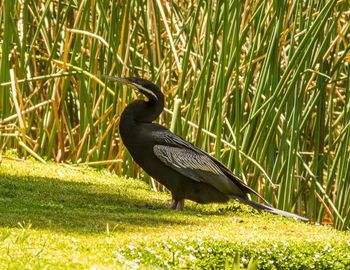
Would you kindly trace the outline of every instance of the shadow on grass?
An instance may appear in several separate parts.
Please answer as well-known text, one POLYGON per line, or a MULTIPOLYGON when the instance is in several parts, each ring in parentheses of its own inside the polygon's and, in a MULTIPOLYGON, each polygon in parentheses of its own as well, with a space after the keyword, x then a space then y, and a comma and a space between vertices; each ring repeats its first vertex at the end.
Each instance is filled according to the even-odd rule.
POLYGON ((133 232, 142 231, 144 226, 157 228, 174 225, 187 225, 192 223, 178 214, 167 210, 165 205, 156 199, 147 199, 147 191, 142 191, 140 195, 123 186, 117 188, 102 184, 83 183, 64 181, 56 178, 36 177, 29 176, 23 177, 4 176, 0 174, 0 226, 7 227, 18 227, 18 223, 31 223, 33 228, 37 228, 62 231, 72 231, 80 233, 94 233, 106 231, 107 223, 110 231, 128 231, 133 232), (158 210, 147 209, 147 205, 155 205, 158 210))

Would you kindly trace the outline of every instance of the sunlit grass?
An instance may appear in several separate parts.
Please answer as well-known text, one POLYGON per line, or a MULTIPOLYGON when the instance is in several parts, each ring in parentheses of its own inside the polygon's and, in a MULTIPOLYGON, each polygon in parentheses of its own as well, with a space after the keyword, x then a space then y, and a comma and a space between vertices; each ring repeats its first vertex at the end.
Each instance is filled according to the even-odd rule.
POLYGON ((162 263, 171 263, 171 252, 177 253, 176 266, 199 265, 200 261, 195 262, 194 257, 203 253, 189 252, 191 246, 199 245, 206 248, 206 259, 208 263, 219 264, 236 251, 244 255, 251 254, 248 258, 253 257, 256 252, 279 245, 284 245, 292 254, 312 252, 324 249, 325 245, 330 245, 330 251, 338 250, 339 256, 349 248, 350 234, 337 231, 328 226, 311 225, 278 216, 258 212, 253 209, 233 202, 229 204, 200 205, 186 201, 186 210, 181 212, 168 210, 170 195, 154 191, 141 180, 119 177, 106 171, 100 172, 83 168, 70 168, 52 163, 46 165, 29 161, 14 161, 3 157, 0 169, 0 268, 17 269, 27 267, 52 267, 87 268, 95 266, 99 268, 110 268, 126 264, 154 264, 153 256, 163 256, 162 263), (209 248, 218 253, 211 259, 207 253, 209 248), (227 251, 227 255, 221 253, 222 249, 227 251), (131 253, 134 248, 137 252, 131 253))

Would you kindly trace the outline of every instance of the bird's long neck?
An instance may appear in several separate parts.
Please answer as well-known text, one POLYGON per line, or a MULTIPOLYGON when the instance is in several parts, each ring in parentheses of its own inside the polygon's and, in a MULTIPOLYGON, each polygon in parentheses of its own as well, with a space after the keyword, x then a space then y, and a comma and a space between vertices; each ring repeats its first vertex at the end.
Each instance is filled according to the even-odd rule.
POLYGON ((131 103, 126 107, 121 116, 121 122, 130 122, 128 123, 135 122, 150 123, 156 119, 164 109, 164 95, 160 96, 158 101, 152 101, 136 100, 131 103))

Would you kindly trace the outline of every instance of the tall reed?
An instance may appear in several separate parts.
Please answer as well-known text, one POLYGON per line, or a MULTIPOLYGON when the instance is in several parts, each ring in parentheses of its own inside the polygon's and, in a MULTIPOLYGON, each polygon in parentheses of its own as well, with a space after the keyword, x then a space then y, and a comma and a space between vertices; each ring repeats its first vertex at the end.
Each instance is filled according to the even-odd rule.
POLYGON ((120 76, 138 76, 147 78, 161 86, 166 96, 166 111, 158 121, 172 129, 178 134, 217 157, 252 187, 279 208, 305 215, 315 221, 332 222, 337 229, 348 229, 350 220, 350 157, 349 48, 350 22, 348 1, 288 1, 204 1, 176 2, 156 0, 152 1, 94 1, 84 0, 63 2, 51 1, 5 0, 0 10, 1 31, 0 98, 0 151, 15 148, 22 155, 32 155, 36 158, 103 167, 134 177, 138 171, 118 136, 118 121, 122 110, 136 95, 121 86, 99 81, 93 74, 104 73, 120 76), (177 107, 176 119, 172 119, 175 103, 177 107))

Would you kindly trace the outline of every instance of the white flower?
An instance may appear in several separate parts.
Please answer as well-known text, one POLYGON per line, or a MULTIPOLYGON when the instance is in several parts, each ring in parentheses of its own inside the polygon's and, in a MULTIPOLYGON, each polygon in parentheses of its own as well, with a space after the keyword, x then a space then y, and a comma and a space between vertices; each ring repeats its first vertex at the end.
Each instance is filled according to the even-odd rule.
POLYGON ((152 254, 155 254, 155 251, 151 250, 150 248, 146 247, 145 249, 152 254))
POLYGON ((199 252, 195 249, 194 248, 193 246, 188 246, 190 247, 185 247, 187 251, 188 250, 195 252, 199 252))
POLYGON ((189 253, 189 257, 191 261, 193 261, 197 259, 194 255, 190 254, 189 253))

